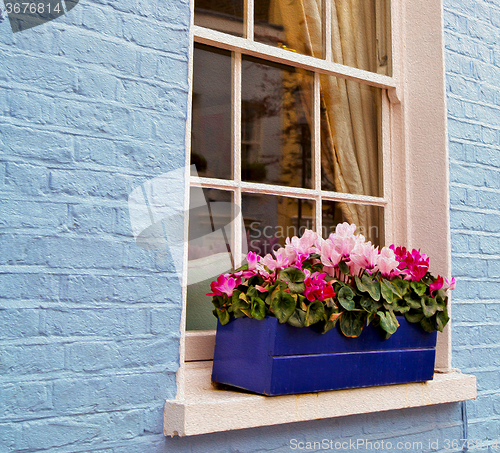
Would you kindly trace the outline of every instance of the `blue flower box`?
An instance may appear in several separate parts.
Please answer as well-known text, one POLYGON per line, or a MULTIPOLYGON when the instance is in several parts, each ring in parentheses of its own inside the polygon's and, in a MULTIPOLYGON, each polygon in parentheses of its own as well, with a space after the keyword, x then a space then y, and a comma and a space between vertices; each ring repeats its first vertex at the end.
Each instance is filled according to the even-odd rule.
POLYGON ((279 323, 276 318, 268 317, 261 321, 245 318, 232 319, 227 325, 218 324, 216 338, 212 376, 212 381, 271 396, 373 386, 427 381, 433 379, 435 356, 436 332, 428 333, 422 330, 419 325, 409 323, 403 318, 398 318, 401 327, 389 339, 385 339, 379 330, 371 325, 365 328, 358 338, 346 338, 337 327, 323 335, 312 328, 299 328, 279 323))

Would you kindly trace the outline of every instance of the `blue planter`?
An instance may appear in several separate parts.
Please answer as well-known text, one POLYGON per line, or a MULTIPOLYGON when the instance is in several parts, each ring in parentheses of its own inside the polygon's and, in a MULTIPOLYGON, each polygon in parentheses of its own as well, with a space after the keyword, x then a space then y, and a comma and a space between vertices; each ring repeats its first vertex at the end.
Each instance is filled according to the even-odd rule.
POLYGON ((365 328, 359 338, 348 338, 342 335, 338 327, 323 335, 312 328, 298 328, 285 324, 279 324, 276 318, 268 317, 261 321, 246 318, 232 319, 227 325, 218 324, 216 338, 212 376, 212 381, 267 395, 279 395, 424 381, 432 379, 434 371, 436 332, 428 333, 422 330, 419 325, 409 323, 403 318, 398 318, 400 325, 396 333, 386 340, 378 330, 371 325, 365 328))

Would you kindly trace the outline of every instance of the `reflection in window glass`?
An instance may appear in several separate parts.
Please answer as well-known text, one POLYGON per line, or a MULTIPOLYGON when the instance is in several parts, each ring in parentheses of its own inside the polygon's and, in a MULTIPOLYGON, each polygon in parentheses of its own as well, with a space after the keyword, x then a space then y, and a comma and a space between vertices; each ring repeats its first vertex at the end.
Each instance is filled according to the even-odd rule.
POLYGON ((213 306, 211 302, 212 298, 206 295, 210 290, 210 283, 222 273, 228 272, 234 267, 234 258, 232 253, 234 241, 233 236, 234 230, 231 224, 238 212, 238 208, 234 205, 232 192, 206 188, 191 187, 190 192, 188 261, 188 277, 186 323, 187 330, 208 330, 216 328, 216 319, 212 314, 213 306))
POLYGON ((245 56, 242 63, 242 180, 247 181, 308 188, 312 186, 311 134, 312 128, 312 89, 313 77, 311 73, 286 66, 266 62, 245 56))
POLYGON ((381 89, 334 77, 321 75, 321 149, 322 189, 337 192, 373 196, 382 196, 381 131, 381 89))
POLYGON ((191 163, 195 165, 200 176, 230 179, 232 175, 231 100, 231 57, 230 52, 202 45, 196 44, 194 50, 193 96, 192 105, 192 128, 191 163))
POLYGON ((384 247, 384 210, 382 207, 342 202, 328 201, 322 201, 322 238, 326 238, 334 231, 337 224, 345 222, 357 224, 357 229, 355 233, 364 235, 367 241, 371 241, 376 246, 384 247))
POLYGON ((286 237, 301 236, 305 229, 314 229, 314 203, 310 200, 262 194, 243 194, 242 201, 242 210, 248 242, 248 250, 263 256, 285 244, 286 237))
POLYGON ((300 0, 295 1, 283 0, 255 0, 254 7, 254 18, 255 22, 254 33, 256 41, 275 46, 299 53, 323 59, 323 27, 322 16, 323 2, 319 0, 300 0))
POLYGON ((243 22, 244 12, 244 0, 195 0, 195 12, 194 21, 195 25, 201 26, 238 36, 243 36, 244 28, 243 22))

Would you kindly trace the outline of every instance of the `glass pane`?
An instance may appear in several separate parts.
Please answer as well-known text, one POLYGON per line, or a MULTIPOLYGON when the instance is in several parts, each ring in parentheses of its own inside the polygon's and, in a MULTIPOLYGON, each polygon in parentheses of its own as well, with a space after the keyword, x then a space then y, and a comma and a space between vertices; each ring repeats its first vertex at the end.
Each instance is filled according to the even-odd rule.
POLYGON ((210 290, 210 283, 222 273, 230 271, 233 267, 233 258, 232 251, 234 242, 233 237, 234 229, 231 223, 239 212, 238 208, 234 205, 232 192, 213 189, 205 189, 192 187, 190 191, 188 262, 188 275, 186 325, 187 330, 210 330, 216 328, 216 319, 212 314, 213 306, 211 302, 212 298, 206 295, 210 290))
POLYGON ((195 0, 195 12, 194 21, 195 25, 201 26, 238 36, 243 36, 244 30, 244 24, 243 20, 244 14, 244 0, 195 0))
POLYGON ((313 77, 312 73, 287 66, 269 63, 265 63, 261 60, 245 57, 242 64, 242 180, 256 182, 308 188, 312 188, 312 163, 311 154, 313 77))
POLYGON ((232 152, 231 79, 231 56, 229 52, 202 45, 196 44, 194 50, 194 68, 193 79, 191 163, 196 165, 199 176, 228 179, 232 178, 232 152))
POLYGON ((357 224, 357 228, 354 234, 360 234, 364 235, 367 241, 371 241, 376 246, 384 247, 384 210, 382 207, 331 201, 323 201, 322 206, 322 235, 325 239, 334 231, 337 224, 345 222, 357 224))
POLYGON ((299 236, 307 229, 314 229, 314 201, 262 194, 242 194, 242 210, 248 242, 248 250, 263 256, 285 244, 286 237, 299 236))
POLYGON ((322 189, 336 192, 374 196, 382 196, 381 110, 381 89, 329 76, 321 76, 321 147, 322 189))
POLYGON ((342 64, 390 76, 392 75, 391 38, 391 29, 390 0, 334 0, 332 4, 332 34, 331 47, 333 61, 342 64))
POLYGON ((254 31, 255 40, 269 45, 281 47, 288 50, 307 55, 323 58, 323 23, 322 18, 323 2, 319 0, 255 0, 254 13, 255 24, 254 31))

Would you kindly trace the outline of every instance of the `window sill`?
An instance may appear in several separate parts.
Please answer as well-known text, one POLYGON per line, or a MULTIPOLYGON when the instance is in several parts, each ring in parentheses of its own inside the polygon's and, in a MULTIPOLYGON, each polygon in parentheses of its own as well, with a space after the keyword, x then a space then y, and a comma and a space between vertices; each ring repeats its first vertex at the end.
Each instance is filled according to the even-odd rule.
POLYGON ((210 380, 212 361, 187 363, 184 371, 185 375, 184 400, 166 400, 164 415, 164 435, 169 436, 186 436, 296 422, 399 409, 455 402, 473 399, 477 397, 476 376, 463 374, 455 370, 448 373, 436 373, 433 380, 428 382, 332 391, 299 395, 269 397, 241 392, 215 389, 210 380))

